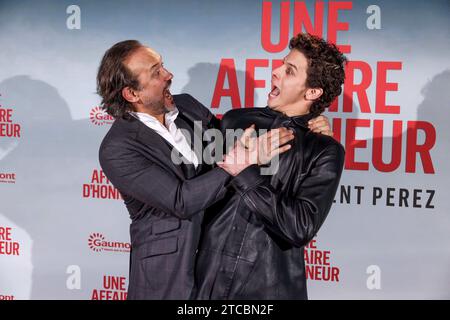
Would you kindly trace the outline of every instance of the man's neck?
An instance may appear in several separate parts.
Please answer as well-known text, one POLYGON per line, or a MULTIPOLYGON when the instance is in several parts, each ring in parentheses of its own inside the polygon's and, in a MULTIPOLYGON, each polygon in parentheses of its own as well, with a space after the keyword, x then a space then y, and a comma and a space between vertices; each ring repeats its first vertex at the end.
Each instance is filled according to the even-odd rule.
POLYGON ((165 125, 165 114, 160 114, 158 115, 153 115, 164 127, 165 125))

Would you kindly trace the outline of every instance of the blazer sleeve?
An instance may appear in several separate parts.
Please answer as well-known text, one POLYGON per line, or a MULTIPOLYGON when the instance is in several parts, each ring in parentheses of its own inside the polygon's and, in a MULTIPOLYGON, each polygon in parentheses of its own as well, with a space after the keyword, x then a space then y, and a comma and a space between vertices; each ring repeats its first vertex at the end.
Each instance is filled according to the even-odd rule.
MULTIPOLYGON (((236 189, 243 199, 246 206, 259 217, 262 222, 272 231, 293 245, 299 247, 306 245, 316 234, 323 223, 331 207, 339 182, 343 167, 344 151, 341 145, 333 144, 326 147, 318 156, 316 162, 309 175, 305 177, 297 193, 290 195, 277 193, 271 185, 269 176, 262 176, 258 167, 251 166, 234 178, 230 184, 236 189)), ((294 179, 298 177, 290 177, 294 179)))
POLYGON ((203 119, 205 122, 207 128, 210 129, 214 128, 216 129, 220 129, 220 120, 206 107, 200 102, 192 96, 188 94, 184 93, 176 96, 175 101, 178 107, 187 115, 191 115, 193 118, 193 120, 198 119, 203 119))
POLYGON ((139 153, 127 147, 124 142, 115 142, 101 148, 99 156, 101 167, 108 178, 120 192, 181 219, 187 219, 223 198, 226 192, 225 186, 230 179, 230 175, 218 167, 204 174, 189 180, 182 180, 149 160, 139 153))

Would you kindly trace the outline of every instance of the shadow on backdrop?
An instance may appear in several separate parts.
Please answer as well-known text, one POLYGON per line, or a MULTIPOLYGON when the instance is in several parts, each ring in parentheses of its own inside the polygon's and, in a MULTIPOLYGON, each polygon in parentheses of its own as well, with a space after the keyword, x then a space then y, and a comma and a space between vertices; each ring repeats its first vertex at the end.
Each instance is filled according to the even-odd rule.
POLYGON ((62 299, 72 297, 65 287, 67 275, 66 270, 68 265, 83 262, 80 258, 87 248, 86 221, 92 221, 82 197, 81 186, 89 180, 92 170, 98 167, 97 157, 99 144, 105 132, 92 125, 89 120, 72 120, 67 104, 54 87, 42 81, 33 79, 24 75, 19 75, 0 82, 0 92, 2 96, 2 108, 13 108, 13 122, 21 125, 21 139, 4 139, 2 149, 8 149, 8 145, 14 144, 0 161, 2 170, 16 172, 16 182, 12 185, 2 185, 2 196, 1 213, 16 224, 27 231, 33 241, 32 258, 33 271, 31 299, 62 299))

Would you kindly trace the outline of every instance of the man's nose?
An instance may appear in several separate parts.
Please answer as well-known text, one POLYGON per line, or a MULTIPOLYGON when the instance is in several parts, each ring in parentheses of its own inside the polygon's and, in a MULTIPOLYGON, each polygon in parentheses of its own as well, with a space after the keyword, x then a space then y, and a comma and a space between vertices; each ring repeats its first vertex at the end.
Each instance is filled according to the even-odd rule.
POLYGON ((282 67, 283 66, 281 66, 277 68, 272 71, 272 78, 278 79, 280 78, 279 75, 280 71, 282 67))
POLYGON ((164 69, 166 74, 165 76, 165 80, 167 81, 172 79, 173 78, 173 74, 169 71, 166 69, 164 69))

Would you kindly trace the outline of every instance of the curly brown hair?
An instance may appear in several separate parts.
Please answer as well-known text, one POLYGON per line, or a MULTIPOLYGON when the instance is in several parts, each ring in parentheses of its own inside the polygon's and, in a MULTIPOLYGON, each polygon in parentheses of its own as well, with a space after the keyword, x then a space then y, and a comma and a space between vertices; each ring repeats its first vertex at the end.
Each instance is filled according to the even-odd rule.
POLYGON ((334 99, 340 95, 342 91, 341 87, 345 79, 345 71, 344 66, 347 61, 347 59, 334 44, 330 43, 319 37, 306 33, 301 33, 291 39, 289 45, 290 50, 296 49, 304 54, 308 61, 306 85, 309 88, 322 88, 323 93, 311 106, 310 111, 314 116, 318 116, 324 111, 326 107, 330 106, 334 99))
POLYGON ((107 113, 115 118, 122 118, 127 119, 130 117, 129 112, 133 110, 131 103, 124 99, 122 95, 122 89, 128 86, 135 90, 139 90, 139 81, 123 63, 128 56, 137 49, 143 46, 138 40, 127 40, 115 44, 111 48, 107 50, 103 57, 98 70, 97 79, 97 93, 102 97, 101 106, 107 113))

